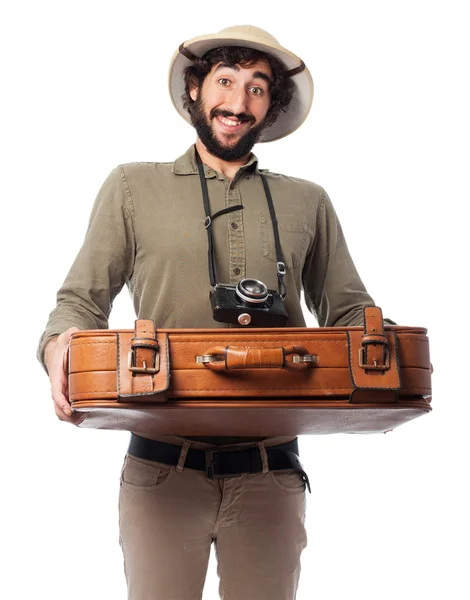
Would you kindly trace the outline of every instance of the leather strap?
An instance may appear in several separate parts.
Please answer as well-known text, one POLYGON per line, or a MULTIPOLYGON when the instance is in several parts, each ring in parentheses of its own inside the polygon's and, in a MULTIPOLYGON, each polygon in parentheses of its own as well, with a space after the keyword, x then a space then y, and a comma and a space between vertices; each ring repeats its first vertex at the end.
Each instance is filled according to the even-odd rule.
POLYGON ((370 365, 372 369, 377 365, 385 365, 386 361, 387 343, 387 338, 384 332, 384 327, 382 313, 380 307, 364 307, 364 333, 361 338, 363 349, 364 365, 370 365))
POLYGON ((118 401, 123 400, 127 402, 144 402, 157 403, 166 401, 166 397, 163 393, 168 389, 170 373, 168 333, 157 332, 153 320, 136 319, 135 324, 134 335, 126 333, 119 333, 117 337, 117 356, 118 360, 117 379, 117 385, 118 401))
MULTIPOLYGON (((395 330, 385 332, 381 309, 377 307, 365 307, 363 312, 364 322, 364 331, 347 330, 349 363, 351 377, 355 390, 351 393, 350 400, 360 401, 366 396, 362 394, 355 394, 356 389, 367 389, 395 391, 401 389, 401 384, 398 357, 398 339, 395 330)), ((384 401, 397 400, 398 394, 382 394, 377 397, 384 401)))
MULTIPOLYGON (((136 319, 135 324, 135 334, 131 341, 130 347, 132 351, 132 367, 139 369, 148 369, 150 371, 155 369, 158 371, 159 366, 157 361, 158 357, 158 350, 159 346, 156 336, 155 326, 153 320, 136 319)), ((133 376, 136 376, 137 372, 133 372, 133 376)))
MULTIPOLYGON (((210 479, 235 476, 245 473, 259 473, 263 471, 263 466, 260 451, 257 446, 242 449, 206 450, 190 448, 185 459, 185 467, 205 471, 210 479)), ((128 451, 131 455, 145 459, 170 464, 177 465, 182 447, 148 439, 132 434, 128 451)), ((310 494, 311 490, 308 477, 300 461, 298 454, 298 439, 284 444, 265 448, 269 467, 270 470, 278 470, 293 469, 302 473, 310 494)))

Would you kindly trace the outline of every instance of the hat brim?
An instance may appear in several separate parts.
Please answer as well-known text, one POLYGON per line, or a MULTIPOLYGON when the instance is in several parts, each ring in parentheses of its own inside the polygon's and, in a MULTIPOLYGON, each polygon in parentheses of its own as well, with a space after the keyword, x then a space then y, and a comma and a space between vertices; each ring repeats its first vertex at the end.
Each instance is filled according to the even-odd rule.
MULTIPOLYGON (((302 70, 291 77, 294 87, 293 97, 286 112, 281 111, 275 123, 263 130, 258 142, 269 142, 285 137, 300 127, 307 117, 312 104, 314 91, 313 80, 307 66, 302 70)), ((245 34, 240 37, 234 34, 224 35, 219 33, 197 37, 184 43, 184 48, 196 56, 201 57, 211 49, 224 46, 237 46, 253 48, 275 56, 282 61, 288 70, 297 68, 302 62, 299 57, 277 44, 268 44, 255 36, 245 34)), ((191 60, 182 54, 178 49, 171 58, 169 73, 169 91, 172 102, 178 112, 187 122, 191 124, 189 113, 183 106, 182 97, 185 91, 183 72, 186 67, 192 64, 191 60)))

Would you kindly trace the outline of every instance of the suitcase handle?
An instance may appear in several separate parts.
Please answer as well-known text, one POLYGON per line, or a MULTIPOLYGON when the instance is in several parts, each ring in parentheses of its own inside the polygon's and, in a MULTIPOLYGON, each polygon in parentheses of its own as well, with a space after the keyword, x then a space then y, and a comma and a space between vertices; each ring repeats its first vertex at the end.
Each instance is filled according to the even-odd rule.
POLYGON ((304 372, 316 363, 316 356, 309 354, 306 348, 302 346, 274 347, 264 348, 260 347, 238 346, 214 346, 209 349, 206 354, 202 355, 196 357, 196 362, 203 363, 205 367, 215 371, 222 371, 236 369, 271 368, 283 368, 290 371, 299 372, 304 372), (289 360, 287 357, 293 357, 289 360))

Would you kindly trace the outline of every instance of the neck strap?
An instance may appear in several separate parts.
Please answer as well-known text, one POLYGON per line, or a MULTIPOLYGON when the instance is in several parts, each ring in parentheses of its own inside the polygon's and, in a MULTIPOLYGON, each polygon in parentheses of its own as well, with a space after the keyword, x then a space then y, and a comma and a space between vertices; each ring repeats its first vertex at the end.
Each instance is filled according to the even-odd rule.
MULTIPOLYGON (((212 229, 212 222, 217 217, 234 211, 244 209, 243 205, 237 205, 220 210, 211 216, 207 184, 202 161, 195 146, 195 155, 199 174, 206 217, 205 224, 208 236, 208 253, 209 277, 211 286, 215 287, 217 283, 214 255, 214 243, 212 229)), ((287 287, 284 282, 284 278, 286 271, 285 264, 283 260, 278 229, 278 224, 273 202, 266 176, 260 173, 262 179, 272 221, 277 264, 278 289, 282 300, 287 296, 287 287)))

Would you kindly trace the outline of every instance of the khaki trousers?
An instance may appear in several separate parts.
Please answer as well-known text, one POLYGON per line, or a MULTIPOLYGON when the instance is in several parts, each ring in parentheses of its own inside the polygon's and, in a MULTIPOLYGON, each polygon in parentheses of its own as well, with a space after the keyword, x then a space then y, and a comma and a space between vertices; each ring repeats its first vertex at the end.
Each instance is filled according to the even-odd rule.
POLYGON ((120 543, 123 553, 129 600, 201 600, 213 541, 215 546, 220 599, 225 600, 295 600, 300 574, 300 556, 307 543, 305 524, 306 500, 306 485, 300 473, 293 471, 269 471, 263 442, 257 442, 263 461, 263 472, 209 480, 205 472, 183 467, 190 442, 186 441, 182 448, 178 465, 170 465, 126 455, 122 469, 119 502, 120 543))

